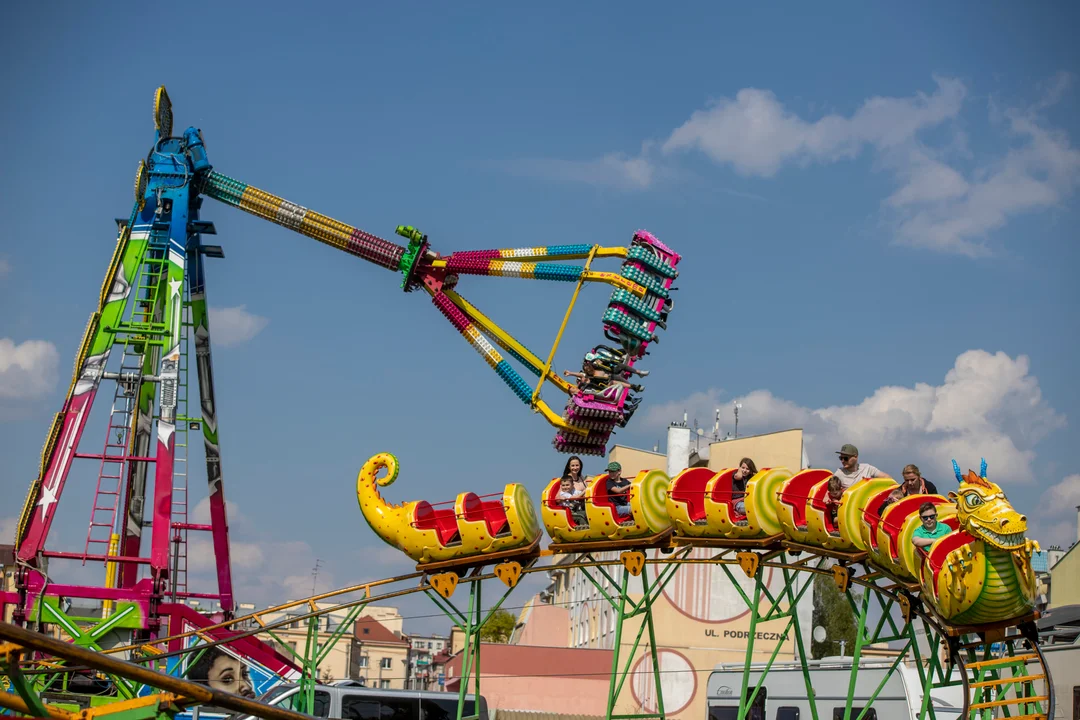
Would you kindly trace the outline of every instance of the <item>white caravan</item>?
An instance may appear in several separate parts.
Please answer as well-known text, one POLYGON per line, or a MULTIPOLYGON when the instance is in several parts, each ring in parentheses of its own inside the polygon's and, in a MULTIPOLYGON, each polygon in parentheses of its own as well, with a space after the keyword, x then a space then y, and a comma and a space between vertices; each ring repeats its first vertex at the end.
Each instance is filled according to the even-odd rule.
MULTIPOLYGON (((886 681, 862 720, 917 720, 924 695, 916 668, 902 663, 888 676, 892 661, 864 661, 860 663, 856 678, 850 720, 855 720, 879 685, 886 681)), ((774 662, 745 720, 812 720, 813 716, 800 663, 794 662, 774 662)), ((812 687, 815 691, 818 720, 843 720, 848 695, 852 664, 851 658, 834 657, 807 662, 812 687)), ((707 686, 708 720, 737 720, 743 665, 730 663, 718 665, 710 675, 707 686)), ((961 686, 933 690, 930 698, 937 720, 958 720, 963 706, 963 691, 961 686)), ((747 693, 748 698, 761 679, 764 663, 751 664, 747 693)))

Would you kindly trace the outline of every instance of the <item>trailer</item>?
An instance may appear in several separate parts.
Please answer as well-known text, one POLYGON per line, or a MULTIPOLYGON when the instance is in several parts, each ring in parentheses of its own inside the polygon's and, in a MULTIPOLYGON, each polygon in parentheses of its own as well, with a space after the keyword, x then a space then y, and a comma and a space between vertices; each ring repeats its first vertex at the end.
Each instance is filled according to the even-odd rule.
MULTIPOLYGON (((902 663, 893 670, 893 663, 879 660, 861 662, 852 687, 852 658, 833 657, 806 662, 808 677, 816 699, 816 717, 811 707, 801 664, 796 662, 775 662, 770 669, 763 663, 751 664, 745 697, 749 699, 757 686, 762 685, 746 715, 746 720, 816 720, 843 720, 851 696, 849 719, 854 720, 869 706, 862 720, 917 720, 923 699, 923 691, 916 668, 902 663)), ((707 686, 708 720, 738 720, 739 708, 744 669, 742 664, 729 663, 717 666, 710 675, 707 686)), ((963 708, 963 689, 959 686, 934 689, 929 698, 937 720, 958 720, 963 708)))

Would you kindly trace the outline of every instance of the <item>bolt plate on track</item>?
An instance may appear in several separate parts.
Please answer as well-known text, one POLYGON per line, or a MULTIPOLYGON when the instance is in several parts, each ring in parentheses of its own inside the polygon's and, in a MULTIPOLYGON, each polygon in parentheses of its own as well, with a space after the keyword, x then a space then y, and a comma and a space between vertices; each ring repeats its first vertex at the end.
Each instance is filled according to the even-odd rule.
POLYGON ((620 561, 624 567, 631 575, 636 577, 640 575, 645 563, 645 556, 643 552, 639 551, 624 551, 620 556, 620 561))
POLYGON ((910 624, 912 615, 912 604, 910 599, 905 593, 900 593, 897 597, 905 624, 910 624))
POLYGON ((445 572, 430 576, 430 583, 437 593, 448 600, 453 594, 459 581, 459 577, 457 573, 453 572, 445 572))
POLYGON ((516 561, 508 561, 499 564, 494 567, 494 574, 509 588, 514 588, 518 584, 522 571, 522 565, 516 561))
POLYGON ((749 579, 756 576, 760 563, 760 557, 757 553, 749 552, 739 552, 736 556, 740 566, 749 579))
POLYGON ((841 566, 832 566, 833 579, 838 589, 841 593, 846 593, 850 585, 851 577, 851 573, 850 568, 841 566))

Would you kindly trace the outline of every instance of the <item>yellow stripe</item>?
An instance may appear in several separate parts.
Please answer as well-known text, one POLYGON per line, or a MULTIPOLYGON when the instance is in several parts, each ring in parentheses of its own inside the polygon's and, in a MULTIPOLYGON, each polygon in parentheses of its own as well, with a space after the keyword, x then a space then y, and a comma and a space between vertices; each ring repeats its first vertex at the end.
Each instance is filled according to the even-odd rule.
POLYGON ((535 275, 536 263, 523 263, 521 270, 521 276, 527 278, 534 278, 535 275))
POLYGON ((279 210, 283 202, 281 198, 261 190, 248 186, 244 191, 240 200, 240 208, 246 211, 272 221, 276 219, 279 210))
POLYGON ((323 215, 309 210, 301 222, 300 232, 332 246, 342 249, 346 247, 353 230, 350 226, 323 215))

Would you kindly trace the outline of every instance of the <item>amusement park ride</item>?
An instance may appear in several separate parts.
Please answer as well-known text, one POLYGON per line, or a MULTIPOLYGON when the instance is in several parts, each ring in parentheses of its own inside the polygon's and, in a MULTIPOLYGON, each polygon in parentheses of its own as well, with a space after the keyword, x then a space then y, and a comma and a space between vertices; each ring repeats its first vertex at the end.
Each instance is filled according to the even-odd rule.
MULTIPOLYGON (((79 677, 104 678, 107 688, 81 716, 166 717, 202 702, 266 717, 302 717, 182 681, 201 655, 218 647, 266 670, 273 680, 299 679, 307 712, 312 710, 318 665, 330 648, 317 635, 321 615, 346 611, 338 636, 370 602, 424 592, 466 633, 459 693, 480 692, 480 629, 525 575, 550 569, 537 560, 562 553, 597 586, 618 617, 607 717, 666 717, 651 607, 666 585, 685 564, 713 563, 732 579, 739 569, 755 584, 752 593, 739 591, 752 618, 737 720, 746 718, 761 688, 748 685, 757 624, 783 620, 803 662, 807 696, 814 697, 796 607, 815 575, 828 575, 851 603, 859 623, 850 671, 852 689, 864 647, 886 642, 899 651, 892 667, 912 661, 926 690, 918 716, 935 718, 930 688, 962 686, 965 718, 999 714, 1030 720, 1053 717, 1053 693, 1035 629, 1034 580, 1026 523, 985 471, 955 472, 959 487, 947 496, 912 496, 890 503, 891 478, 863 479, 846 489, 834 517, 826 503, 830 470, 765 468, 747 482, 744 515, 732 503, 733 470, 687 469, 670 478, 662 471, 643 471, 632 478, 625 504, 609 496, 605 475, 593 479, 577 516, 558 499, 559 478, 548 483, 537 510, 524 485, 514 483, 491 497, 465 492, 449 503, 387 503, 378 492, 398 477, 398 461, 387 452, 374 455, 355 481, 360 510, 375 534, 416 561, 416 573, 346 588, 240 617, 235 615, 206 298, 204 257, 223 257, 222 248, 201 242, 215 227, 199 217, 205 195, 402 274, 404 292, 422 290, 520 399, 557 429, 552 445, 561 452, 603 455, 612 432, 629 421, 637 406, 636 366, 667 324, 680 256, 647 231, 636 232, 628 248, 581 244, 437 254, 419 230, 399 226, 406 247, 385 240, 220 174, 209 164, 200 129, 173 135, 171 102, 162 86, 155 99, 156 142, 137 172, 134 210, 120 225, 117 244, 76 358, 74 375, 61 412, 53 420, 16 532, 16 589, 0 593, 0 610, 10 609, 13 624, 0 624, 1 706, 16 713, 74 717, 62 704, 44 703, 79 677), (573 282, 572 298, 546 359, 530 351, 456 291, 463 274, 573 282), (552 363, 582 286, 589 281, 614 287, 602 321, 606 342, 585 352, 580 383, 571 384, 555 373, 552 363), (98 476, 83 550, 54 550, 47 541, 72 465, 88 460, 98 476), (211 523, 188 522, 187 432, 203 433, 211 523), (195 592, 187 586, 187 539, 191 532, 211 533, 217 572, 216 592, 195 592), (654 704, 619 714, 620 694, 638 649, 650 656, 654 704), (103 381, 113 390, 103 445, 84 450, 81 440, 103 381), (62 584, 49 561, 94 562, 104 566, 102 587, 62 584), (298 620, 268 621, 272 614, 295 607, 309 623, 308 643, 298 652, 278 642, 273 629, 298 620), (923 552, 910 542, 928 501, 951 531, 923 552), (71 597, 103 601, 102 617, 89 620, 67 615, 71 597), (485 612, 480 590, 492 578, 506 586, 501 598, 485 612), (195 612, 185 600, 214 599, 222 611, 211 618, 195 612), (546 382, 568 397, 558 411, 540 397, 546 382), (190 360, 197 371, 198 409, 188 408, 190 360), (637 617, 640 623, 627 657, 621 634, 637 617), (469 607, 457 608, 451 599, 460 585, 469 585, 469 607), (593 270, 594 261, 620 258, 619 272, 593 270), (22 628, 59 628, 67 644, 22 628), (496 347, 538 378, 533 388, 496 347), (765 569, 783 574, 782 590, 769 590, 765 569)), ((849 696, 843 720, 863 718, 849 696)))

